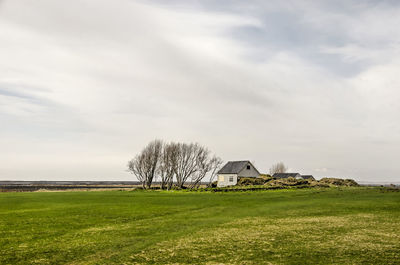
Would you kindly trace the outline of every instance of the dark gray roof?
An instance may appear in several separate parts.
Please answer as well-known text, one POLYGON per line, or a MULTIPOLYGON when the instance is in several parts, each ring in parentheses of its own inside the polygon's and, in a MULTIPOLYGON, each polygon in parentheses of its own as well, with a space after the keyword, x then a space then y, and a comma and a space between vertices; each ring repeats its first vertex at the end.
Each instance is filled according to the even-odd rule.
POLYGON ((302 175, 300 176, 304 179, 309 179, 314 180, 315 178, 311 175, 302 175))
POLYGON ((297 175, 301 175, 298 173, 276 173, 272 176, 275 178, 284 178, 293 177, 293 178, 297 176, 297 175))
MULTIPOLYGON (((249 164, 252 165, 250 162, 251 161, 228 161, 227 164, 218 171, 218 174, 238 174, 243 168, 249 164)), ((254 165, 253 168, 255 168, 254 165)))

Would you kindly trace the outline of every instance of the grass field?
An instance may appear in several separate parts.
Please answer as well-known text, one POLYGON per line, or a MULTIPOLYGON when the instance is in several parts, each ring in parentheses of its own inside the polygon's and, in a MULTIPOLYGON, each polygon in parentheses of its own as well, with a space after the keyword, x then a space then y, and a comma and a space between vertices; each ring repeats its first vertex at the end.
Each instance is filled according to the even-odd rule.
POLYGON ((326 189, 281 190, 273 191, 214 193, 204 192, 153 192, 111 191, 65 192, 0 193, 0 264, 196 264, 400 264, 400 192, 389 191, 378 188, 326 189))

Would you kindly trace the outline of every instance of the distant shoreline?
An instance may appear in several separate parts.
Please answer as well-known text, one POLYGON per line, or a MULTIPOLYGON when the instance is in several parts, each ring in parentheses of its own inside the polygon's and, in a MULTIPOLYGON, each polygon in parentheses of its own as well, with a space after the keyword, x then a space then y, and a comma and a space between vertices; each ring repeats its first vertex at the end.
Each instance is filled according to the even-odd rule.
MULTIPOLYGON (((21 181, 7 180, 3 180, 5 181, 0 181, 0 185, 140 185, 140 181, 46 181, 42 180, 38 181, 21 181)), ((156 184, 159 182, 154 182, 152 183, 156 184)))
MULTIPOLYGON (((133 189, 143 186, 139 181, 0 181, 0 192, 16 192, 48 190, 56 191, 67 190, 96 190, 103 189, 101 190, 122 189, 133 189)), ((153 187, 159 187, 161 183, 159 182, 153 182, 153 187)), ((208 182, 203 182, 199 184, 204 186, 208 184, 208 182)))
MULTIPOLYGON (((0 185, 130 185, 135 186, 142 184, 138 181, 47 181, 43 180, 37 181, 30 181, 8 180, 0 180, 0 185)), ((400 181, 391 182, 389 181, 376 182, 364 181, 357 181, 358 184, 364 186, 377 186, 384 185, 384 186, 392 184, 396 185, 400 185, 400 181)), ((152 183, 155 185, 159 185, 161 183, 156 181, 152 183)), ((208 184, 208 181, 200 183, 203 184, 208 184)))

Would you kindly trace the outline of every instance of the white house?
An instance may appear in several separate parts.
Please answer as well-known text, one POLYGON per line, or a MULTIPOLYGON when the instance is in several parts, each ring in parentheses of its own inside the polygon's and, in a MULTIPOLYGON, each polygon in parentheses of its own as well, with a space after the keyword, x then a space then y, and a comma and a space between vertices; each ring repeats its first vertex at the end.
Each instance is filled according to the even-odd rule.
POLYGON ((227 164, 218 171, 218 179, 217 186, 220 187, 224 187, 229 186, 236 185, 240 177, 259 177, 260 173, 258 171, 252 164, 250 161, 229 161, 227 164))

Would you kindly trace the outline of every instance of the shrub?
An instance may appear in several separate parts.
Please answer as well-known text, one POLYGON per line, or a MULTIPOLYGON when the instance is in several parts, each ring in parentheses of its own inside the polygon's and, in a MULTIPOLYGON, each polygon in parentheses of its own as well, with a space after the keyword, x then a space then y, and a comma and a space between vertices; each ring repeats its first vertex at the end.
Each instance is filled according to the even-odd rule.
POLYGON ((212 188, 216 188, 217 186, 218 181, 215 181, 211 183, 210 187, 212 188))

